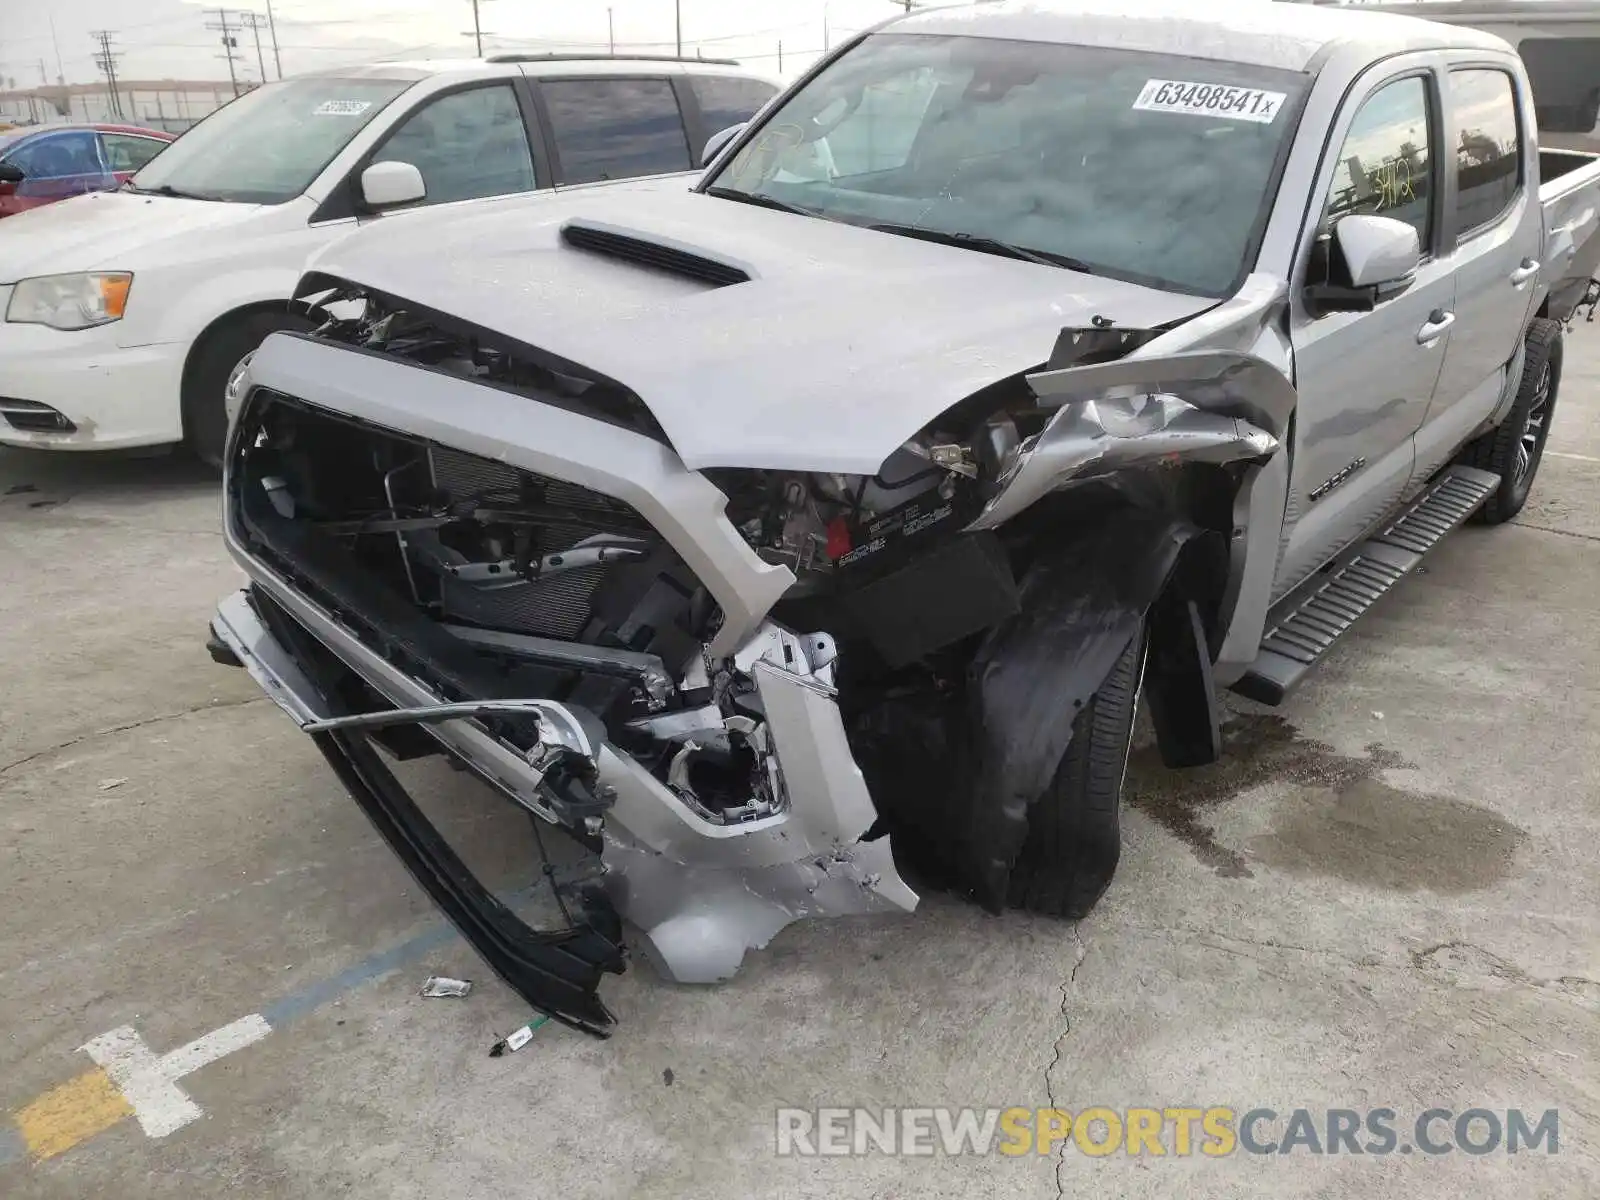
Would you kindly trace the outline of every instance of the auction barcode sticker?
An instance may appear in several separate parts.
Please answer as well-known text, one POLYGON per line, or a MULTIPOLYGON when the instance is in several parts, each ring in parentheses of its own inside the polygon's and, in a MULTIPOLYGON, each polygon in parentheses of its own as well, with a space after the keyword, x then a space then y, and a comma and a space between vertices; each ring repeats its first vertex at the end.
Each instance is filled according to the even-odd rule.
POLYGON ((371 107, 371 102, 352 100, 325 100, 313 110, 313 115, 357 116, 363 113, 371 107))
POLYGON ((1137 110, 1223 117, 1260 123, 1272 123, 1286 98, 1285 93, 1229 85, 1155 79, 1147 81, 1132 107, 1137 110))

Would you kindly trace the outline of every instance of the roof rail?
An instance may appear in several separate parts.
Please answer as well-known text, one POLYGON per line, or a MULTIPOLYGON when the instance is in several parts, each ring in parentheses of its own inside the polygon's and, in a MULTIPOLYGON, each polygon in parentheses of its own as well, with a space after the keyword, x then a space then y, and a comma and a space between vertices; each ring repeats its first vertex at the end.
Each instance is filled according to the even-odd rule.
POLYGON ((515 52, 495 54, 486 57, 485 62, 500 64, 563 61, 606 61, 610 60, 700 63, 711 65, 738 66, 742 65, 737 59, 655 54, 550 53, 532 53, 515 52))

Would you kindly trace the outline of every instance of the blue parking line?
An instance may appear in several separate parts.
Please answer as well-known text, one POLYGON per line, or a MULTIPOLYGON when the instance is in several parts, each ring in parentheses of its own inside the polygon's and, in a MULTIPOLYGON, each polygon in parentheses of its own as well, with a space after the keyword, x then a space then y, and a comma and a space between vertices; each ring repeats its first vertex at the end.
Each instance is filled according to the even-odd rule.
POLYGON ((316 982, 283 997, 260 1011, 270 1025, 277 1028, 297 1020, 345 992, 375 979, 442 947, 458 937, 453 927, 443 924, 383 952, 374 955, 332 977, 316 982))
MULTIPOLYGON (((261 1009, 260 1013, 274 1029, 294 1022, 342 994, 412 962, 458 939, 459 935, 452 925, 441 923, 435 927, 389 949, 373 955, 336 975, 310 984, 261 1009)), ((516 890, 503 898, 512 909, 531 900, 542 884, 536 884, 516 890)))
POLYGON ((19 1130, 8 1124, 0 1125, 0 1166, 23 1160, 27 1155, 26 1144, 19 1130))

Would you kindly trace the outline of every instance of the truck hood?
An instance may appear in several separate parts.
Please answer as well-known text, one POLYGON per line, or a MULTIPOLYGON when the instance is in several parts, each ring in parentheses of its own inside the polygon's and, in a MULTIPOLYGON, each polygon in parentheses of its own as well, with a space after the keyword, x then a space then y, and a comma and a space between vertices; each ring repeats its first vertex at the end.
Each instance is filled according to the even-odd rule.
POLYGON ((147 251, 152 244, 208 227, 235 224, 256 214, 263 206, 204 201, 120 192, 100 192, 80 196, 20 213, 0 221, 0 285, 39 275, 131 267, 136 253, 141 262, 149 261, 147 251))
POLYGON ((728 467, 874 473, 895 449, 943 411, 984 386, 1046 362, 1060 330, 1102 316, 1125 328, 1144 328, 1184 320, 1217 302, 694 193, 678 178, 401 214, 335 243, 314 259, 312 269, 476 324, 609 376, 641 397, 689 468, 728 467), (570 244, 562 227, 576 226, 684 254, 748 275, 748 281, 720 283, 677 269, 570 244))

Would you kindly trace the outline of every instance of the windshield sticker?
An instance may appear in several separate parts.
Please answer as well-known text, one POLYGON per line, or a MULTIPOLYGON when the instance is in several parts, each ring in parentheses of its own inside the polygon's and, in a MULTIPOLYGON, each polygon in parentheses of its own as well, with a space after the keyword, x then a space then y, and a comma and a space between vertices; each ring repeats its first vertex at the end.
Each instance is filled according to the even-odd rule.
POLYGON ((1151 79, 1146 83, 1132 106, 1136 110, 1223 117, 1260 123, 1272 123, 1286 98, 1286 94, 1230 85, 1151 79))
POLYGON ((351 100, 326 100, 313 110, 313 115, 354 116, 362 114, 371 107, 371 102, 351 100))

